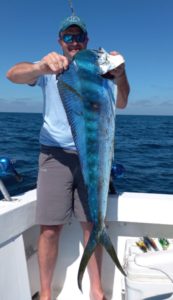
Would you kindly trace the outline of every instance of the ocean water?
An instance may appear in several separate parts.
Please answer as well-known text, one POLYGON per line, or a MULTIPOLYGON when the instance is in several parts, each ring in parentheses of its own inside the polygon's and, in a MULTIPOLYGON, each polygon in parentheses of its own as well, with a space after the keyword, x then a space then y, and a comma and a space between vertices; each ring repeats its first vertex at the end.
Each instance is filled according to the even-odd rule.
MULTIPOLYGON (((134 116, 118 115, 116 121, 116 138, 115 161, 123 165, 125 169, 124 177, 116 179, 116 187, 118 192, 136 192, 173 194, 173 116, 134 116)), ((0 156, 7 156, 15 162, 14 166, 18 172, 23 175, 23 181, 20 183, 16 182, 14 176, 8 176, 3 179, 6 186, 11 195, 19 194, 36 187, 39 150, 39 133, 42 122, 42 114, 12 113, 0 113, 0 156)))

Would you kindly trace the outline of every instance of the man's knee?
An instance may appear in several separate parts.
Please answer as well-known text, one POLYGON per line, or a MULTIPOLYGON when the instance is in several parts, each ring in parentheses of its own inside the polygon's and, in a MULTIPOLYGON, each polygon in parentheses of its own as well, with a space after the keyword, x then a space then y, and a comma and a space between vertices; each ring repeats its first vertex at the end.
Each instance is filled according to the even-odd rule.
POLYGON ((44 238, 49 240, 53 240, 58 238, 62 229, 63 225, 41 225, 41 234, 43 238, 44 236, 44 238))

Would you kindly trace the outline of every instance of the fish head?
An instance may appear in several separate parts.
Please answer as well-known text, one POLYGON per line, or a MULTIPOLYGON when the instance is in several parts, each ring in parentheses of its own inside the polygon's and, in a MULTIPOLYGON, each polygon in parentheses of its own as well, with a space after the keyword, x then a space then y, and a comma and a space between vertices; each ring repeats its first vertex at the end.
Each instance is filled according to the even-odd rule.
MULTIPOLYGON (((122 55, 118 54, 116 55, 112 55, 105 51, 103 48, 99 48, 98 52, 97 50, 98 60, 98 66, 100 75, 104 75, 108 73, 108 72, 113 70, 125 62, 125 61, 122 55)), ((110 79, 114 79, 112 78, 110 77, 110 79)), ((107 78, 109 78, 108 76, 107 78)))

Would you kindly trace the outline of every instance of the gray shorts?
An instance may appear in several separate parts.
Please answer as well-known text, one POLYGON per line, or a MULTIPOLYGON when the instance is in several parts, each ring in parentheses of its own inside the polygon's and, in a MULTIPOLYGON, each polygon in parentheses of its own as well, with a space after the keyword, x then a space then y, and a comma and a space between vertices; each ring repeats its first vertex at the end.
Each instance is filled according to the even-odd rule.
POLYGON ((36 224, 45 225, 56 225, 63 224, 67 223, 70 219, 73 213, 79 221, 87 221, 87 218, 83 208, 82 202, 84 203, 87 199, 87 194, 86 189, 84 184, 79 161, 78 156, 76 152, 55 147, 42 146, 40 155, 39 160, 39 169, 37 187, 37 196, 36 219, 36 224))

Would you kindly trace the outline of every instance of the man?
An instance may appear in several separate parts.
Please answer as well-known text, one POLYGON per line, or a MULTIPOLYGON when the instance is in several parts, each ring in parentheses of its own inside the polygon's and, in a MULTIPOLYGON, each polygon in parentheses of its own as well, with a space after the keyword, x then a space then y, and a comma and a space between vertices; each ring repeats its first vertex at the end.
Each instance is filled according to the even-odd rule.
MULTIPOLYGON (((89 223, 81 205, 80 196, 86 197, 85 187, 81 173, 79 162, 71 132, 59 93, 57 87, 58 75, 66 70, 74 55, 79 51, 87 47, 88 37, 86 26, 78 16, 70 16, 62 22, 59 32, 59 43, 63 51, 63 55, 56 52, 51 52, 36 63, 31 63, 25 62, 17 64, 8 71, 7 76, 12 82, 33 85, 38 85, 42 87, 44 99, 44 120, 40 135, 41 152, 39 162, 39 169, 37 191, 37 201, 36 222, 41 225, 41 230, 38 247, 38 254, 39 260, 41 288, 40 293, 40 300, 51 300, 51 284, 58 251, 58 243, 60 234, 63 224, 67 223, 73 212, 81 224, 84 236, 84 245, 86 245, 93 225, 89 223)), ((101 264, 102 250, 99 246, 91 258, 88 265, 88 269, 91 285, 90 296, 92 300, 106 300, 101 283, 101 264)), ((110 72, 115 78, 117 86, 117 95, 116 104, 118 108, 125 108, 129 92, 129 86, 126 75, 124 64, 122 65, 110 72)), ((116 55, 117 51, 110 54, 116 55)))

